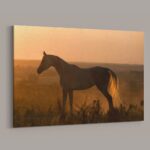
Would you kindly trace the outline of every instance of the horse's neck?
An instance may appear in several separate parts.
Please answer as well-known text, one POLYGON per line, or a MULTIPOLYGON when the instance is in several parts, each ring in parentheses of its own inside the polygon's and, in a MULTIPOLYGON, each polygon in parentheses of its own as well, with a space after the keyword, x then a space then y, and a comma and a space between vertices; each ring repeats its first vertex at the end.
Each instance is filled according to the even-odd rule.
POLYGON ((66 66, 67 67, 69 64, 63 60, 59 58, 57 58, 57 60, 55 62, 54 67, 58 73, 60 77, 62 77, 64 73, 63 72, 66 66))

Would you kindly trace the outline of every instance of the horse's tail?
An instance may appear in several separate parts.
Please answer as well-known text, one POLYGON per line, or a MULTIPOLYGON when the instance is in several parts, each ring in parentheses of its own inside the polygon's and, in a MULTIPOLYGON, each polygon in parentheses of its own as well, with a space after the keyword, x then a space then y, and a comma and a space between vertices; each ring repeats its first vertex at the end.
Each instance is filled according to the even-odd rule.
POLYGON ((109 75, 110 75, 109 79, 108 90, 109 93, 112 97, 114 107, 118 107, 116 108, 120 107, 121 103, 121 101, 119 93, 119 82, 118 78, 114 72, 110 70, 109 71, 109 75))

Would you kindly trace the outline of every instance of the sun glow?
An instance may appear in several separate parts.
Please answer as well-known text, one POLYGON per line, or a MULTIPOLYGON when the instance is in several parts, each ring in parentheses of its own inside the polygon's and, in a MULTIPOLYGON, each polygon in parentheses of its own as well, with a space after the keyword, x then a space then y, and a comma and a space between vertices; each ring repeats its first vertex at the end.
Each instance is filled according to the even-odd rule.
POLYGON ((14 26, 14 59, 22 59, 24 60, 28 59, 32 60, 37 59, 41 59, 43 50, 50 54, 56 55, 68 61, 81 62, 99 62, 110 63, 133 64, 144 64, 144 33, 142 32, 121 31, 107 30, 85 29, 71 28, 66 28, 44 27, 22 26, 14 26))

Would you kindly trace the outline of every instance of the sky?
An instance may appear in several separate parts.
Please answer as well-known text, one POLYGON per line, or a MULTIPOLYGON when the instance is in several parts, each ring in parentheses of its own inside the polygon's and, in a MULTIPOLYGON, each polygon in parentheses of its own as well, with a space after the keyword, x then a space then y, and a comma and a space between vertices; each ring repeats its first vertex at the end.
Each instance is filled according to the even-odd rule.
POLYGON ((108 63, 131 64, 144 64, 144 33, 142 32, 129 31, 109 30, 88 29, 78 28, 68 28, 50 27, 28 26, 14 26, 14 60, 41 60, 43 55, 44 50, 47 54, 56 55, 67 61, 72 62, 87 62, 108 63))

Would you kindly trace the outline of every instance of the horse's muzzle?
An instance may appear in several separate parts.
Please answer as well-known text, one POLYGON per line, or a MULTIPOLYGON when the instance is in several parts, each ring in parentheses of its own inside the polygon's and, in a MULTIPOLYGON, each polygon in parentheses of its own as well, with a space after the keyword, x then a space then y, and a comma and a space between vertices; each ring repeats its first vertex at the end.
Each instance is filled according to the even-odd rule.
POLYGON ((37 73, 40 74, 42 71, 39 69, 37 69, 37 73))

